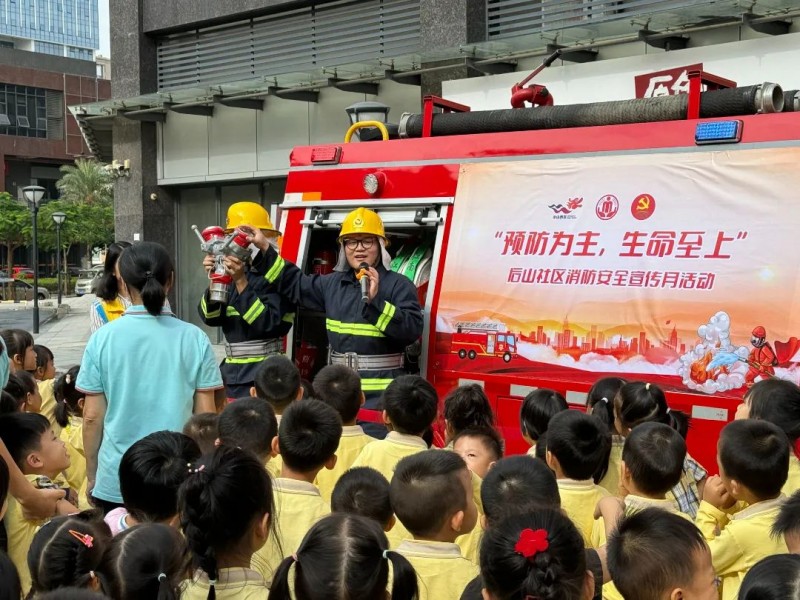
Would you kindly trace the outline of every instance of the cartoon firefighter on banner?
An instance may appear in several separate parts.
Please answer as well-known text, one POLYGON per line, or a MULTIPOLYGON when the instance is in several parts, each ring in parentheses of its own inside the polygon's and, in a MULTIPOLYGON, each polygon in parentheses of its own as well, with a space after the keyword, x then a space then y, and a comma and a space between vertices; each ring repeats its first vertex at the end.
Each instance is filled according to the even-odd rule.
POLYGON ((766 340, 766 329, 762 326, 756 326, 753 330, 751 336, 751 344, 753 348, 750 352, 747 361, 749 368, 745 378, 746 385, 750 387, 754 384, 757 377, 766 378, 775 376, 775 371, 774 367, 778 365, 778 359, 776 354, 771 345, 766 340))
MULTIPOLYGON (((200 317, 207 326, 221 327, 225 340, 226 357, 220 366, 228 398, 248 397, 257 373, 264 359, 269 355, 281 353, 283 348, 282 338, 292 327, 295 307, 292 303, 278 295, 260 275, 253 271, 247 260, 241 260, 235 256, 227 255, 222 259, 227 278, 226 302, 220 301, 210 293, 213 279, 209 279, 209 289, 205 290, 198 307, 200 317)), ((242 226, 258 229, 273 245, 280 233, 273 225, 266 209, 255 202, 240 202, 232 204, 227 213, 225 233, 230 234, 242 226)), ((215 257, 208 253, 203 264, 209 274, 215 266, 215 257)))

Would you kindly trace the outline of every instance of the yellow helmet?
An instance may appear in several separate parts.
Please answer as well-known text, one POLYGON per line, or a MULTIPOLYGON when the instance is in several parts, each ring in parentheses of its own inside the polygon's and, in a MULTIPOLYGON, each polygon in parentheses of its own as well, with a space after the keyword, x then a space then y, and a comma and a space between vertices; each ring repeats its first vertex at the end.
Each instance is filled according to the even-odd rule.
POLYGON ((268 213, 264 207, 256 203, 247 201, 233 203, 228 209, 225 229, 227 233, 242 225, 246 225, 279 235, 280 233, 273 225, 268 213))
POLYGON ((369 209, 363 207, 359 207, 348 214, 343 221, 338 239, 339 242, 346 236, 354 234, 370 234, 378 236, 384 239, 388 245, 382 220, 377 213, 369 209))

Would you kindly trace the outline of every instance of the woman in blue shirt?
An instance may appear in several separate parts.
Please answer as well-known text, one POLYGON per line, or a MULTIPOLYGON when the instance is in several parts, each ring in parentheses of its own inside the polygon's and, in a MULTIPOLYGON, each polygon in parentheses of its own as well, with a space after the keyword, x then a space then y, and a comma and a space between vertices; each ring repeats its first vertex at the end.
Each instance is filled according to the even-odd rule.
POLYGON ((122 505, 118 475, 119 462, 125 451, 135 442, 153 432, 165 430, 180 432, 192 413, 215 412, 214 391, 223 387, 220 372, 207 335, 197 327, 178 319, 163 304, 174 280, 173 263, 162 245, 150 242, 140 242, 123 251, 117 263, 120 294, 127 297, 132 305, 125 311, 125 318, 112 321, 92 335, 85 350, 76 387, 85 393, 83 436, 87 465, 88 492, 105 512, 122 505))

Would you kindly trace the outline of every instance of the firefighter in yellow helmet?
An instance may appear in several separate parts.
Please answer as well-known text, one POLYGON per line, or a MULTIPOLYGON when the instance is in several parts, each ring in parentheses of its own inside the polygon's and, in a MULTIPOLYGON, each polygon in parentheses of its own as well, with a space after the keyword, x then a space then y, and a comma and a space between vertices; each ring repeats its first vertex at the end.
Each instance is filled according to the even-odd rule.
MULTIPOLYGON (((282 297, 249 265, 232 256, 228 256, 223 260, 226 270, 233 280, 229 290, 229 299, 227 305, 211 301, 208 290, 205 291, 198 308, 201 318, 206 325, 221 327, 225 338, 226 357, 221 366, 227 397, 234 398, 249 396, 262 361, 268 356, 282 351, 282 337, 287 334, 292 325, 294 316, 294 305, 282 297)), ((238 202, 230 206, 227 215, 225 230, 227 234, 243 226, 259 232, 268 243, 276 247, 280 232, 274 227, 266 210, 259 204, 252 202, 238 202)), ((214 268, 214 258, 210 255, 204 259, 204 266, 207 272, 214 268)))
POLYGON ((254 267, 287 300, 308 309, 325 312, 330 353, 329 363, 349 365, 359 372, 366 401, 359 417, 365 432, 376 437, 383 437, 387 433, 382 420, 380 400, 382 392, 395 377, 404 373, 404 349, 422 335, 423 317, 415 286, 408 278, 390 270, 391 258, 386 249, 388 244, 382 220, 374 211, 361 207, 349 213, 343 221, 338 239, 339 257, 333 273, 322 275, 305 275, 300 268, 280 256, 263 233, 249 227, 250 238, 262 251, 254 261, 254 267), (361 281, 362 276, 367 283, 363 295, 361 281))

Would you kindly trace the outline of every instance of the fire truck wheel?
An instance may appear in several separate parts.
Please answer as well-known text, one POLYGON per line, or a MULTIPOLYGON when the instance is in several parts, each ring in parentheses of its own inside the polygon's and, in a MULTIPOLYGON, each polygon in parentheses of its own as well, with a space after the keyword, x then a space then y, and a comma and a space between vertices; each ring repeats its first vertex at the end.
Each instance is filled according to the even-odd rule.
POLYGON ((504 362, 508 363, 510 362, 512 357, 510 353, 506 352, 505 354, 504 352, 503 358, 504 362))
POLYGON ((462 349, 461 348, 458 352, 458 355, 460 359, 462 359, 466 358, 467 354, 466 350, 462 349))
POLYGON ((470 350, 468 353, 468 356, 470 360, 474 360, 475 359, 477 355, 475 351, 474 350, 470 350))

